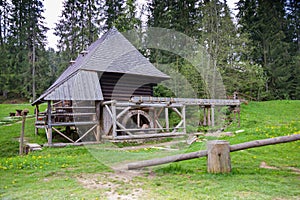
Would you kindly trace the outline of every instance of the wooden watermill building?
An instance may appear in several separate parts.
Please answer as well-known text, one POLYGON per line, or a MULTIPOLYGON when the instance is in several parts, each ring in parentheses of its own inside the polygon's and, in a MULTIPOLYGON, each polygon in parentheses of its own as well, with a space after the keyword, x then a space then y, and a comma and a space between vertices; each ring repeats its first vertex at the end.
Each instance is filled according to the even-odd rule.
MULTIPOLYGON (((87 49, 81 52, 77 59, 71 62, 69 66, 60 76, 33 104, 36 108, 36 132, 40 129, 45 129, 49 145, 53 145, 53 140, 56 136, 60 136, 69 142, 73 143, 86 142, 98 142, 104 139, 117 140, 146 138, 153 137, 165 137, 185 134, 185 105, 202 105, 206 107, 214 105, 218 105, 218 102, 208 102, 208 100, 202 100, 162 98, 153 98, 153 87, 162 81, 171 78, 157 69, 117 30, 113 28, 96 41, 87 49), (169 122, 169 114, 170 109, 178 115, 180 121, 176 124, 171 126, 169 122), (47 110, 43 112, 39 112, 39 104, 47 102, 47 110)), ((240 101, 232 100, 225 100, 220 103, 226 105, 238 106, 240 101)), ((204 118, 210 121, 213 120, 213 115, 209 114, 204 118)))

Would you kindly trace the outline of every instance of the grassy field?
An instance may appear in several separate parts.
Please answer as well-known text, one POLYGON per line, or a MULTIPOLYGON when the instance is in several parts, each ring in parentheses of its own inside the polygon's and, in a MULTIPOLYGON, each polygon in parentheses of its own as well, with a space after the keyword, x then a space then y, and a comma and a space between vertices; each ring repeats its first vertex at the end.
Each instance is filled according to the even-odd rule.
MULTIPOLYGON (((34 152, 22 157, 18 156, 18 138, 20 134, 21 125, 17 120, 13 122, 0 124, 0 198, 5 199, 300 199, 300 141, 289 143, 250 149, 231 153, 232 172, 228 174, 207 174, 206 169, 206 159, 202 158, 159 166, 137 171, 114 171, 111 166, 120 165, 129 160, 149 159, 158 155, 164 155, 163 149, 143 148, 132 150, 123 150, 115 145, 106 143, 89 147, 43 148, 42 152, 34 152)), ((270 101, 268 102, 252 102, 248 105, 243 105, 241 109, 241 127, 234 124, 228 127, 226 131, 245 130, 231 137, 221 137, 233 144, 259 139, 270 138, 278 136, 300 133, 300 101, 270 101)), ((46 140, 44 134, 35 137, 33 128, 34 119, 29 117, 26 122, 26 130, 25 134, 27 141, 43 144, 46 140)), ((186 152, 196 151, 205 148, 205 141, 211 139, 217 139, 212 137, 207 138, 203 137, 194 144, 182 150, 186 152)), ((15 105, 0 105, 0 121, 5 121, 6 117, 3 113, 16 109, 15 105)), ((21 109, 29 106, 21 105, 21 109)))

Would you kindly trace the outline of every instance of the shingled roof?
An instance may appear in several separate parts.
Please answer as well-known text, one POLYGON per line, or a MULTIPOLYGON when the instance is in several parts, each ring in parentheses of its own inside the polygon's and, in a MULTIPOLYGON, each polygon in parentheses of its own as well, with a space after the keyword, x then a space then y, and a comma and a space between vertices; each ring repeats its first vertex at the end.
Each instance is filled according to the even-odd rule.
POLYGON ((154 84, 169 78, 170 77, 157 69, 115 28, 112 28, 99 39, 92 44, 90 46, 87 50, 78 56, 74 63, 70 65, 50 87, 36 100, 32 104, 38 104, 45 100, 103 100, 98 74, 101 72, 111 72, 144 76, 150 77, 154 84))

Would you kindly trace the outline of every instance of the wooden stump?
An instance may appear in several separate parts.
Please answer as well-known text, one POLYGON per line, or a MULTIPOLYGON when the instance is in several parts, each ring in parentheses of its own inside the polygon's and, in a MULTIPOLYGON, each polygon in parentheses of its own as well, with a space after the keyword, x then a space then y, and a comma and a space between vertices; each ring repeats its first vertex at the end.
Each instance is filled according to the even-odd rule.
POLYGON ((208 155, 207 158, 207 171, 210 173, 229 173, 231 170, 230 151, 230 146, 228 141, 216 140, 212 140, 214 141, 208 141, 207 146, 208 155))

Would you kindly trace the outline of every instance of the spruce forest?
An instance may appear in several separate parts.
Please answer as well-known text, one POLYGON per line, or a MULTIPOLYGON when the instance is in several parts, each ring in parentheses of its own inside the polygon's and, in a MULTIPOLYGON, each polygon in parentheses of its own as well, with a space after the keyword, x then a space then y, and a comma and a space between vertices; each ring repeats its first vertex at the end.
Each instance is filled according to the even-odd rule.
MULTIPOLYGON (((170 0, 166 1, 156 0, 150 0, 142 4, 136 0, 64 0, 62 12, 55 28, 55 35, 59 37, 57 50, 47 48, 47 42, 46 33, 49 29, 45 22, 43 0, 0 0, 0 102, 6 99, 21 98, 33 101, 54 82, 59 75, 68 67, 70 60, 74 60, 81 51, 85 49, 114 25, 120 32, 135 29, 142 32, 145 27, 160 27, 178 31, 194 39, 206 49, 214 64, 221 74, 228 96, 236 91, 258 100, 289 99, 300 99, 300 2, 296 0, 237 0, 235 12, 230 10, 226 0, 170 0)), ((189 63, 182 58, 168 52, 156 51, 144 51, 145 56, 154 62, 166 63, 185 76, 198 91, 197 98, 207 98, 208 96, 200 76, 194 72, 189 63)), ((158 96, 169 96, 168 91, 158 86, 155 91, 158 96)))

